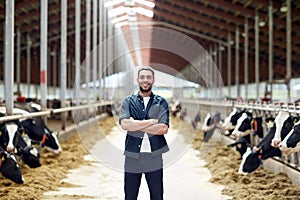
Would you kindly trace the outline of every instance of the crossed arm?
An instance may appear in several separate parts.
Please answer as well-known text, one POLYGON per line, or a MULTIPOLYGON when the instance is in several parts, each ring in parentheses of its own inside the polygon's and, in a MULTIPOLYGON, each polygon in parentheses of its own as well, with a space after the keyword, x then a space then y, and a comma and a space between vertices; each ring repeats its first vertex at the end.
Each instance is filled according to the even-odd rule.
POLYGON ((162 135, 167 133, 168 131, 168 127, 167 125, 162 123, 158 123, 158 120, 156 119, 140 120, 136 120, 131 117, 128 119, 122 119, 121 121, 121 125, 122 129, 129 131, 135 131, 139 130, 145 132, 155 135, 162 135))

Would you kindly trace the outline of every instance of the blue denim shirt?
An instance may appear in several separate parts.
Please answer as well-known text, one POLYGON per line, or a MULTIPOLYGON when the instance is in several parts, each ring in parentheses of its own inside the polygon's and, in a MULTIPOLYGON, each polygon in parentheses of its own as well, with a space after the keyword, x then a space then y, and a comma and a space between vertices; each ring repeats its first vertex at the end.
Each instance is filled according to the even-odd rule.
MULTIPOLYGON (((144 105, 143 98, 141 95, 137 94, 126 97, 122 102, 120 110, 120 115, 119 124, 122 119, 128 119, 131 117, 135 119, 135 120, 158 119, 158 123, 163 123, 169 126, 169 107, 167 101, 162 97, 158 95, 151 93, 149 101, 145 110, 144 105)), ((141 145, 144 134, 144 132, 140 131, 128 131, 126 136, 125 145, 125 149, 124 154, 134 158, 138 158, 139 156, 141 145)), ((148 133, 152 154, 154 156, 161 154, 168 151, 169 149, 166 141, 164 135, 153 135, 148 133)))

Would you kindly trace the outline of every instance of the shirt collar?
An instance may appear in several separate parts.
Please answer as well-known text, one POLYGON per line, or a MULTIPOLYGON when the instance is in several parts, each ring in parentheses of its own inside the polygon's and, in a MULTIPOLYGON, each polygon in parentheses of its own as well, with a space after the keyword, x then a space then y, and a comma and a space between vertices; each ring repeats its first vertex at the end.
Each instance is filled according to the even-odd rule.
MULTIPOLYGON (((140 95, 138 91, 137 97, 141 100, 143 100, 143 96, 140 95)), ((151 100, 154 96, 153 92, 151 92, 150 97, 151 100)))

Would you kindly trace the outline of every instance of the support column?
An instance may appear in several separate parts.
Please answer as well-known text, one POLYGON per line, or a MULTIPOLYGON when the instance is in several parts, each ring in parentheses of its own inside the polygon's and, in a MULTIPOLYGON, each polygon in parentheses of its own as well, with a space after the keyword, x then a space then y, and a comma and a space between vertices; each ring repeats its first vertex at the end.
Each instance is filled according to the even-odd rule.
POLYGON ((98 11, 97 6, 98 8, 97 1, 99 0, 93 0, 93 49, 92 53, 93 65, 92 64, 93 68, 93 100, 96 101, 96 96, 97 98, 96 91, 96 84, 97 80, 96 80, 98 76, 97 75, 97 41, 97 9, 98 11))
POLYGON ((248 27, 248 19, 245 19, 245 25, 244 30, 245 28, 244 32, 245 36, 244 41, 244 76, 245 92, 245 99, 247 102, 248 98, 248 79, 249 75, 248 70, 248 41, 249 39, 248 34, 249 36, 248 27))
POLYGON ((41 14, 41 19, 40 24, 41 28, 40 35, 41 33, 40 42, 40 80, 41 98, 41 106, 43 111, 47 106, 47 61, 48 57, 47 53, 48 47, 47 39, 48 29, 48 0, 42 0, 40 1, 41 11, 40 16, 41 14))
POLYGON ((53 75, 52 79, 53 83, 53 94, 56 99, 56 95, 57 81, 57 53, 55 48, 52 53, 51 53, 53 57, 52 60, 53 58, 52 65, 53 75))
POLYGON ((259 50, 260 52, 259 47, 259 18, 258 13, 256 10, 255 23, 255 74, 256 90, 256 98, 258 102, 259 100, 259 50))
POLYGON ((27 89, 27 97, 30 97, 30 89, 31 85, 30 87, 31 81, 31 47, 32 43, 30 37, 29 33, 28 35, 27 33, 27 46, 26 53, 27 51, 26 55, 27 59, 26 60, 26 66, 27 70, 25 71, 27 71, 26 75, 27 89))
POLYGON ((232 69, 232 65, 231 61, 232 57, 231 54, 231 35, 232 34, 228 33, 228 39, 227 54, 227 81, 228 91, 228 95, 231 99, 231 81, 232 75, 231 77, 232 69))
POLYGON ((90 50, 91 32, 91 7, 90 3, 91 4, 90 0, 86 0, 86 47, 85 54, 86 64, 85 69, 86 67, 85 74, 85 81, 87 86, 86 88, 86 92, 87 104, 89 104, 89 91, 90 73, 90 50))
POLYGON ((268 15, 269 17, 269 76, 268 81, 270 85, 270 91, 269 89, 270 95, 270 97, 272 101, 273 85, 272 87, 273 77, 273 44, 273 9, 272 0, 270 0, 269 3, 268 15))
POLYGON ((286 81, 288 93, 288 101, 289 103, 291 99, 290 98, 290 81, 292 73, 291 72, 292 69, 291 64, 292 49, 291 48, 291 30, 292 32, 291 23, 291 0, 286 0, 287 7, 286 24, 286 42, 287 40, 286 49, 287 49, 286 56, 287 56, 286 63, 287 68, 286 71, 286 81))
POLYGON ((20 85, 21 79, 21 66, 20 62, 21 58, 21 35, 19 27, 17 30, 17 54, 16 58, 17 72, 16 71, 17 75, 16 77, 17 79, 17 89, 18 95, 21 95, 20 85))
POLYGON ((101 0, 99 0, 99 42, 98 57, 99 61, 98 59, 99 83, 99 96, 100 100, 103 99, 103 95, 102 88, 101 79, 103 79, 103 45, 103 17, 104 7, 103 3, 105 3, 101 0))
POLYGON ((240 95, 240 90, 239 75, 240 77, 239 70, 239 29, 237 25, 236 30, 235 37, 236 35, 235 42, 235 80, 237 88, 237 97, 241 96, 240 95))
POLYGON ((13 0, 6 0, 5 11, 5 42, 4 47, 5 53, 4 58, 5 80, 5 93, 6 109, 7 115, 11 115, 13 114, 14 98, 13 92, 14 86, 14 35, 14 15, 15 11, 14 9, 15 5, 15 1, 13 0))
POLYGON ((81 2, 80 0, 76 0, 75 5, 75 75, 76 73, 75 82, 75 100, 77 105, 79 105, 80 91, 81 76, 80 65, 80 61, 81 53, 80 55, 81 47, 80 49, 81 41, 81 2))
MULTIPOLYGON (((61 92, 60 90, 61 107, 63 108, 65 107, 66 93, 67 73, 67 1, 63 0, 61 0, 61 53, 60 51, 61 55, 60 62, 61 60, 60 80, 60 86, 61 92)), ((66 126, 66 113, 62 113, 62 130, 65 130, 66 126)))

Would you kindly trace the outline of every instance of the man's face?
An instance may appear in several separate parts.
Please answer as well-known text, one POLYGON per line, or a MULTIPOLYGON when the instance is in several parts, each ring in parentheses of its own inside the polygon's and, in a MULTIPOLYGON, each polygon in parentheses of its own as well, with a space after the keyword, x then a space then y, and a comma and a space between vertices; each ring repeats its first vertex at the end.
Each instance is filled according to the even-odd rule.
POLYGON ((152 72, 148 70, 141 70, 137 79, 137 82, 139 86, 141 92, 143 92, 143 93, 151 91, 152 87, 152 86, 154 83, 154 78, 152 72))

